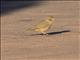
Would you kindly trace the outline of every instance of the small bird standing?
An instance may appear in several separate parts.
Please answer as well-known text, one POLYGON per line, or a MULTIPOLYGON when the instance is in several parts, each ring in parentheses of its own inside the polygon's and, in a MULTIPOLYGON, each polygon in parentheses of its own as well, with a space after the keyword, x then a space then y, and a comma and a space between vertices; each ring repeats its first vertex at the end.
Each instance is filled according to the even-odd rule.
POLYGON ((55 19, 54 20, 53 16, 48 16, 48 19, 42 21, 38 24, 36 25, 34 29, 31 29, 37 32, 41 32, 43 35, 48 33, 45 32, 50 28, 52 24, 55 19))

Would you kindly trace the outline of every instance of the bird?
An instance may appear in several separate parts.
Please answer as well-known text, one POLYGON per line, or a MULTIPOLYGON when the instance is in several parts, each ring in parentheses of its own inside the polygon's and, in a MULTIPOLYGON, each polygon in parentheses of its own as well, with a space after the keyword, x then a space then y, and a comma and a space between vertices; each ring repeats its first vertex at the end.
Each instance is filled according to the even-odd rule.
MULTIPOLYGON (((43 35, 47 35, 46 31, 49 30, 55 19, 54 18, 53 16, 48 16, 47 19, 43 20, 39 23, 35 25, 35 28, 31 29, 30 30, 33 30, 37 32, 39 32, 42 33, 43 35)), ((29 29, 28 30, 29 30, 29 29)))

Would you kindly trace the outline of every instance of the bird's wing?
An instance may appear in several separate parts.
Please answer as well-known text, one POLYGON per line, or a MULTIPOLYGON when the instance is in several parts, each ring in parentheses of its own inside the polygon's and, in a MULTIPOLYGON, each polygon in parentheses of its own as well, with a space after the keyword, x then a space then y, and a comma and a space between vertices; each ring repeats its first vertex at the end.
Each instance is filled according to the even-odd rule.
POLYGON ((49 27, 50 23, 49 25, 49 22, 48 22, 44 20, 45 21, 41 21, 38 25, 37 23, 36 28, 42 28, 49 27))

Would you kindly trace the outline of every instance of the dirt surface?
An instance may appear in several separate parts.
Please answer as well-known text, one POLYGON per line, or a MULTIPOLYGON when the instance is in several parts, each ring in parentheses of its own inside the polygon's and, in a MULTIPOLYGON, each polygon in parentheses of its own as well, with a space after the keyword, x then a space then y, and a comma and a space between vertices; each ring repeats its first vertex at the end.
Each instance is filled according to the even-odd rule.
POLYGON ((4 60, 79 60, 79 41, 78 37, 80 32, 79 31, 79 6, 80 8, 79 4, 80 2, 76 1, 41 1, 39 5, 30 7, 26 8, 28 7, 26 7, 22 9, 16 10, 5 15, 1 16, 1 59, 4 60), (47 32, 49 35, 39 35, 40 33, 32 31, 25 31, 29 28, 33 28, 38 22, 39 24, 39 21, 46 19, 46 18, 49 14, 50 15, 54 16, 55 20, 55 21, 52 26, 47 32))

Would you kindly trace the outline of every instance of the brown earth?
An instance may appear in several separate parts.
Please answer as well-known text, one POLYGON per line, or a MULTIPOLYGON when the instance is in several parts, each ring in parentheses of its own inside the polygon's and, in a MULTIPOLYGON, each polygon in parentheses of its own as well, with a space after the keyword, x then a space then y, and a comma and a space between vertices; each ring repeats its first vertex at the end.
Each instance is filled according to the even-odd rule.
POLYGON ((11 12, 9 14, 1 16, 1 59, 4 60, 79 60, 79 39, 78 39, 80 31, 79 33, 79 6, 80 8, 79 4, 80 2, 78 1, 41 1, 39 5, 31 7, 25 8, 11 12), (50 15, 54 16, 55 20, 55 21, 52 26, 51 29, 48 30, 49 35, 37 35, 38 34, 39 34, 38 32, 30 31, 26 31, 27 28, 31 27, 31 29, 35 25, 40 21, 46 18, 49 14, 50 15), (33 34, 37 34, 35 35, 31 35, 33 34))

